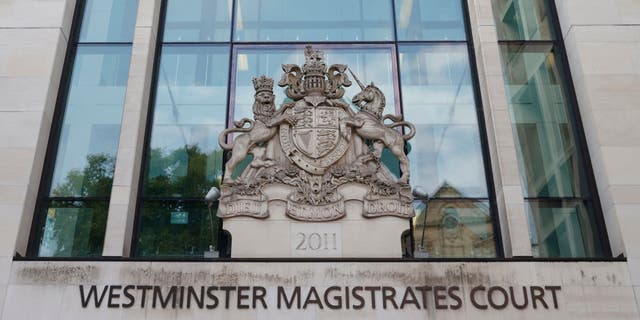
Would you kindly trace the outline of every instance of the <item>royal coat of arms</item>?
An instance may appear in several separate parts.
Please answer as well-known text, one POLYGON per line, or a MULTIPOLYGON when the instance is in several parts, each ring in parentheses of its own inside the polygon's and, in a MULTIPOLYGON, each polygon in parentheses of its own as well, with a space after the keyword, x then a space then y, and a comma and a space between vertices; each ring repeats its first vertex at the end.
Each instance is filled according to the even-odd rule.
POLYGON ((234 123, 235 127, 224 130, 218 139, 222 148, 231 151, 224 175, 218 216, 222 218, 244 216, 268 218, 270 205, 277 203, 286 208, 286 215, 293 219, 305 221, 328 221, 340 219, 346 215, 346 208, 359 208, 364 217, 395 216, 409 218, 414 215, 409 177, 409 162, 405 152, 405 142, 415 136, 415 127, 400 117, 382 114, 385 104, 385 96, 375 84, 363 85, 346 65, 336 64, 327 67, 324 61, 324 53, 307 45, 305 52, 306 63, 301 67, 293 64, 282 65, 284 73, 278 85, 285 88, 285 93, 291 101, 277 108, 274 103, 273 79, 263 76, 252 79, 256 93, 253 107, 254 119, 244 118, 234 123), (380 160, 384 147, 391 151, 400 164, 401 176, 397 179, 380 160), (362 91, 351 99, 357 113, 344 98, 345 88, 353 85, 346 72, 351 74, 362 91), (230 133, 238 133, 232 143, 226 143, 230 133), (239 168, 247 159, 251 161, 243 168, 239 168))

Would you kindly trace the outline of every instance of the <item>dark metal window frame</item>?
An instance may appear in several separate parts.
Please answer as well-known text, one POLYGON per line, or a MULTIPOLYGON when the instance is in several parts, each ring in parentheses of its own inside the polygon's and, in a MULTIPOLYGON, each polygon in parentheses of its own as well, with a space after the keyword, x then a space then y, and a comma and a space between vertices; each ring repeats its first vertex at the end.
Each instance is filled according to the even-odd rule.
MULTIPOLYGON (((86 4, 86 0, 77 0, 75 6, 63 65, 49 136, 40 181, 26 252, 27 257, 37 257, 43 228, 46 221, 44 211, 48 206, 49 201, 83 201, 92 202, 105 201, 109 203, 111 197, 52 197, 50 194, 58 149, 70 90, 73 70, 77 56, 77 51, 80 46, 88 46, 107 45, 120 46, 127 45, 131 47, 134 42, 102 42, 92 41, 80 42, 80 36, 86 4)), ((45 259, 51 259, 51 257, 46 257, 45 259)))
MULTIPOLYGON (((153 59, 153 70, 151 82, 147 116, 145 123, 145 128, 144 141, 142 153, 142 162, 138 179, 138 187, 135 208, 135 215, 133 224, 129 258, 137 257, 138 241, 140 234, 142 216, 141 212, 144 201, 155 201, 159 202, 164 201, 187 202, 191 203, 198 202, 204 203, 204 198, 182 197, 152 197, 144 196, 146 171, 147 172, 149 165, 149 155, 154 116, 155 114, 155 105, 157 97, 157 89, 159 82, 159 72, 162 54, 164 46, 178 47, 181 46, 225 46, 230 44, 227 42, 195 42, 191 41, 187 42, 163 41, 166 22, 166 17, 168 4, 166 0, 162 0, 158 24, 155 47, 155 53, 153 59)), ((200 259, 196 258, 178 258, 172 259, 162 256, 157 257, 159 258, 151 257, 146 258, 151 261, 156 261, 164 259, 168 259, 171 261, 196 261, 200 259)), ((218 244, 223 242, 221 223, 218 232, 218 244)), ((200 260, 216 260, 203 258, 200 260)), ((232 16, 236 13, 232 9, 232 16)), ((231 42, 232 31, 229 39, 231 42)), ((226 159, 226 151, 223 156, 226 159)), ((227 96, 227 106, 229 99, 227 96)))
MULTIPOLYGON (((198 42, 163 41, 164 30, 166 23, 168 0, 163 0, 161 4, 159 24, 154 58, 151 91, 145 131, 144 146, 132 238, 131 247, 131 256, 136 258, 137 242, 140 230, 141 210, 143 201, 163 200, 168 201, 199 202, 204 200, 197 198, 176 198, 166 197, 156 198, 143 196, 145 172, 148 168, 148 147, 150 143, 158 81, 158 73, 163 46, 198 45, 206 46, 229 45, 229 58, 227 86, 227 98, 226 119, 229 126, 233 120, 234 110, 231 110, 235 89, 235 56, 238 49, 249 48, 270 48, 303 47, 307 42, 327 48, 389 48, 395 61, 393 68, 395 73, 393 76, 395 93, 396 112, 403 114, 401 75, 398 46, 403 45, 463 44, 467 47, 470 71, 474 94, 478 124, 478 132, 480 139, 488 198, 439 198, 436 200, 476 200, 489 201, 495 242, 496 259, 504 258, 502 236, 496 202, 494 181, 489 153, 484 114, 479 84, 477 66, 469 15, 469 8, 466 0, 460 0, 463 17, 466 40, 448 40, 400 41, 397 37, 397 26, 395 10, 395 0, 391 0, 393 32, 394 40, 390 41, 361 41, 357 42, 337 41, 275 41, 261 42, 237 41, 233 40, 236 22, 237 0, 232 1, 229 42, 216 41, 198 42)), ((190 258, 168 259, 172 261, 190 261, 211 260, 211 259, 190 258)), ((414 260, 435 260, 440 261, 455 260, 458 258, 444 258, 432 259, 426 258, 414 260)), ((152 261, 166 260, 166 257, 144 257, 152 261)), ((483 258, 474 258, 470 257, 458 259, 462 261, 474 261, 483 258)), ((411 242, 413 247, 413 227, 410 220, 411 242)), ((223 158, 227 159, 228 154, 225 150, 223 158)), ((213 260, 226 260, 225 257, 213 260)), ((345 258, 338 260, 345 261, 350 259, 345 258)), ((223 229, 221 222, 219 232, 223 229)), ((219 243, 223 241, 220 237, 219 243)))
MULTIPOLYGON (((413 44, 418 45, 441 44, 463 44, 467 46, 477 112, 479 133, 482 149, 489 198, 462 198, 458 200, 489 200, 493 223, 497 259, 504 257, 499 218, 497 212, 494 183, 488 148, 484 115, 478 80, 478 75, 472 33, 469 18, 469 9, 466 0, 461 0, 465 27, 466 40, 445 40, 403 41, 397 39, 397 27, 394 0, 390 0, 392 9, 394 41, 345 42, 339 41, 317 41, 312 43, 327 46, 346 47, 351 46, 392 47, 392 53, 396 58, 394 86, 396 90, 396 112, 402 113, 402 92, 398 45, 413 44)), ((71 74, 77 49, 84 10, 84 1, 77 1, 74 13, 71 36, 65 59, 49 142, 47 148, 37 203, 31 230, 27 255, 33 259, 37 259, 38 241, 44 217, 40 213, 50 200, 110 201, 108 197, 75 198, 71 197, 48 197, 51 181, 62 122, 71 79, 71 74)), ((228 42, 162 42, 166 17, 167 0, 162 0, 160 18, 153 65, 152 88, 157 88, 159 66, 163 45, 228 45, 230 50, 227 94, 227 106, 231 98, 233 68, 235 47, 268 46, 284 45, 291 46, 301 46, 306 42, 233 42, 233 36, 235 27, 236 1, 232 2, 231 28, 228 42)), ((156 90, 150 92, 150 101, 146 124, 143 155, 134 223, 130 259, 134 259, 138 235, 141 205, 143 200, 196 202, 203 200, 198 198, 157 198, 143 197, 144 173, 147 169, 148 151, 146 147, 150 141, 156 90)), ((450 261, 488 260, 479 258, 441 258, 436 259, 414 259, 417 260, 450 261)), ((96 260, 91 258, 72 257, 70 258, 47 258, 44 260, 96 260)), ((88 42, 83 44, 91 45, 104 44, 99 42, 88 42)), ((201 259, 176 259, 182 261, 197 261, 201 259)), ((158 259, 146 259, 151 261, 166 260, 160 256, 158 259)), ((227 108, 227 119, 232 119, 229 115, 232 111, 227 108)), ((131 45, 131 42, 108 43, 131 45)), ((345 258, 338 261, 350 261, 354 259, 345 258)), ((441 200, 457 200, 447 198, 441 200)))
MULTIPOLYGON (((586 203, 593 203, 594 219, 596 223, 597 233, 597 237, 601 242, 604 259, 611 258, 612 254, 610 243, 594 173, 593 166, 587 144, 584 128, 580 114, 579 106, 565 46, 555 0, 542 0, 548 3, 549 17, 552 21, 550 26, 553 30, 551 32, 552 40, 498 40, 499 46, 508 45, 547 45, 551 46, 551 50, 559 60, 558 66, 561 70, 563 84, 568 106, 568 115, 572 118, 574 126, 573 131, 576 141, 579 145, 577 149, 579 156, 582 160, 588 186, 589 194, 585 197, 524 197, 525 202, 545 202, 553 204, 560 204, 564 201, 580 201, 586 203)), ((579 261, 591 259, 589 258, 575 258, 579 261)), ((546 259, 544 258, 534 258, 537 259, 546 259)))
MULTIPOLYGON (((383 42, 379 44, 394 44, 397 52, 398 44, 466 43, 468 50, 477 109, 478 120, 489 198, 477 198, 490 201, 498 257, 494 258, 382 259, 355 259, 351 258, 335 259, 232 259, 222 258, 214 261, 280 262, 334 261, 339 262, 398 262, 419 260, 427 262, 472 261, 501 262, 508 261, 524 262, 541 261, 627 261, 622 257, 612 259, 610 246, 594 175, 593 168, 587 145, 564 43, 560 36, 553 40, 539 42, 552 44, 557 51, 562 65, 571 113, 574 119, 584 163, 596 215, 596 220, 606 257, 600 258, 534 258, 526 257, 505 259, 502 250, 501 230, 496 205, 495 191, 487 139, 484 115, 478 80, 478 75, 467 0, 460 0, 462 3, 467 41, 398 41, 395 8, 392 4, 395 41, 383 42)), ((71 78, 71 73, 75 60, 84 8, 84 1, 76 1, 71 31, 69 37, 47 146, 29 238, 26 259, 17 255, 13 260, 36 261, 40 260, 61 261, 200 261, 205 259, 169 259, 163 258, 153 259, 133 257, 37 257, 42 225, 44 221, 42 212, 49 200, 62 200, 109 201, 108 197, 90 197, 84 198, 62 197, 49 197, 61 129, 71 78)), ((145 133, 145 143, 134 224, 131 253, 135 252, 143 180, 148 158, 146 147, 150 140, 150 129, 155 99, 155 89, 151 93, 145 133)), ((157 73, 161 51, 167 0, 163 0, 162 5, 154 58, 154 71, 152 77, 152 88, 157 87, 157 73)), ((186 45, 193 44, 222 44, 230 46, 229 66, 231 66, 235 22, 236 0, 232 5, 231 29, 229 42, 165 42, 164 44, 186 45)), ((554 17, 552 25, 556 34, 561 34, 555 1, 550 0, 550 14, 554 17)), ((524 198, 528 201, 561 201, 570 198, 524 198)), ((277 44, 274 42, 238 42, 238 45, 265 44, 277 44)), ((519 40, 501 40, 498 44, 523 43, 519 40)), ((197 198, 184 198, 183 201, 203 201, 197 198)), ((402 100, 402 89, 400 85, 398 99, 402 100)), ((154 200, 176 200, 173 198, 158 198, 154 200)), ((90 45, 99 43, 87 42, 82 44, 90 45)), ((285 43, 298 45, 305 42, 285 43)), ((397 67, 399 79, 401 70, 397 67)), ((346 44, 349 42, 338 42, 338 44, 346 44)), ((369 44, 378 44, 378 42, 369 42, 369 44)), ((320 44, 324 42, 313 42, 320 44)))

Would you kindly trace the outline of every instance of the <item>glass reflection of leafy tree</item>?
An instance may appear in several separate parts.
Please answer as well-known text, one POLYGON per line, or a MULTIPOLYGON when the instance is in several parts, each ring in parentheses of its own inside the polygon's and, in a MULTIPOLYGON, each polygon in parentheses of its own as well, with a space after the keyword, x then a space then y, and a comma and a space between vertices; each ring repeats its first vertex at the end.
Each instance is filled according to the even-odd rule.
POLYGON ((183 148, 173 150, 168 153, 159 148, 154 148, 150 150, 150 159, 145 188, 145 195, 150 197, 159 196, 181 198, 203 198, 212 186, 219 186, 222 169, 222 149, 217 149, 207 154, 201 151, 198 145, 188 145, 183 148))
POLYGON ((51 256, 85 256, 100 255, 102 251, 108 206, 108 198, 111 192, 114 170, 115 158, 111 155, 105 153, 87 154, 86 165, 83 169, 73 169, 68 172, 63 182, 57 185, 52 191, 53 197, 71 197, 80 199, 69 201, 50 201, 47 212, 47 220, 42 247, 48 249, 51 256), (87 201, 81 198, 87 197, 105 197, 105 200, 97 200, 87 201), (63 239, 73 236, 72 245, 70 249, 63 239))
POLYGON ((108 206, 108 201, 51 201, 47 213, 47 221, 41 245, 41 251, 49 253, 44 256, 73 256, 77 257, 92 256, 100 256, 102 253, 108 206), (72 237, 70 244, 67 239, 72 237))
POLYGON ((214 218, 212 225, 205 202, 187 202, 149 201, 144 203, 142 214, 142 222, 143 228, 139 238, 138 254, 144 256, 197 256, 202 257, 204 251, 208 250, 209 245, 217 246, 216 232, 219 227, 219 219, 214 218), (170 224, 170 214, 175 211, 187 211, 189 215, 189 224, 170 224))
POLYGON ((111 190, 113 179, 115 160, 114 156, 104 153, 87 154, 86 166, 82 170, 76 169, 70 170, 62 183, 57 185, 52 192, 52 196, 57 197, 109 197, 111 190))
POLYGON ((217 246, 213 239, 217 239, 214 234, 218 229, 219 219, 209 216, 205 201, 188 201, 194 199, 203 199, 211 186, 219 186, 222 173, 222 162, 223 152, 220 148, 205 154, 197 145, 187 145, 182 148, 172 150, 168 152, 159 148, 150 149, 149 164, 147 171, 144 192, 146 198, 143 203, 141 222, 142 227, 138 241, 138 254, 145 256, 202 256, 204 250, 208 250, 209 245, 217 246), (171 224, 171 212, 184 211, 188 212, 188 224, 171 224), (160 197, 164 200, 153 201, 153 197, 160 197))

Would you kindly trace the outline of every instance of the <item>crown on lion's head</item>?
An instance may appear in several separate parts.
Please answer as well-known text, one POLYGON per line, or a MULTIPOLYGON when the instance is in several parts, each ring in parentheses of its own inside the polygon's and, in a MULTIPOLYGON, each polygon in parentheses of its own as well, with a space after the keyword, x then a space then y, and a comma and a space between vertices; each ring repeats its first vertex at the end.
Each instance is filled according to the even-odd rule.
POLYGON ((263 91, 273 92, 274 79, 270 78, 265 76, 266 75, 262 75, 259 77, 255 77, 252 79, 256 94, 263 91))

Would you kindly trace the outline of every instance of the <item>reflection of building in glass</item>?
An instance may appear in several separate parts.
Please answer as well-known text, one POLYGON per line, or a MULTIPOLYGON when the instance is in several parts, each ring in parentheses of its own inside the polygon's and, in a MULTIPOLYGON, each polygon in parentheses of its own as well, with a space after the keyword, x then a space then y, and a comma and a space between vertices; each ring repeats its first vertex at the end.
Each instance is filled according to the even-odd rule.
POLYGON ((582 131, 580 118, 576 117, 578 106, 570 80, 561 31, 554 15, 554 4, 548 1, 515 1, 493 0, 493 6, 504 72, 505 85, 512 125, 515 137, 515 146, 521 173, 522 189, 529 222, 529 232, 534 256, 547 257, 591 257, 608 256, 608 239, 604 230, 600 204, 591 168, 588 164, 588 152, 582 131))
POLYGON ((495 248, 492 229, 492 219, 489 206, 487 201, 470 199, 454 200, 459 199, 463 196, 456 188, 445 182, 437 190, 434 194, 435 199, 426 203, 416 200, 414 204, 416 215, 413 220, 414 254, 418 257, 490 257, 495 256, 495 248))

